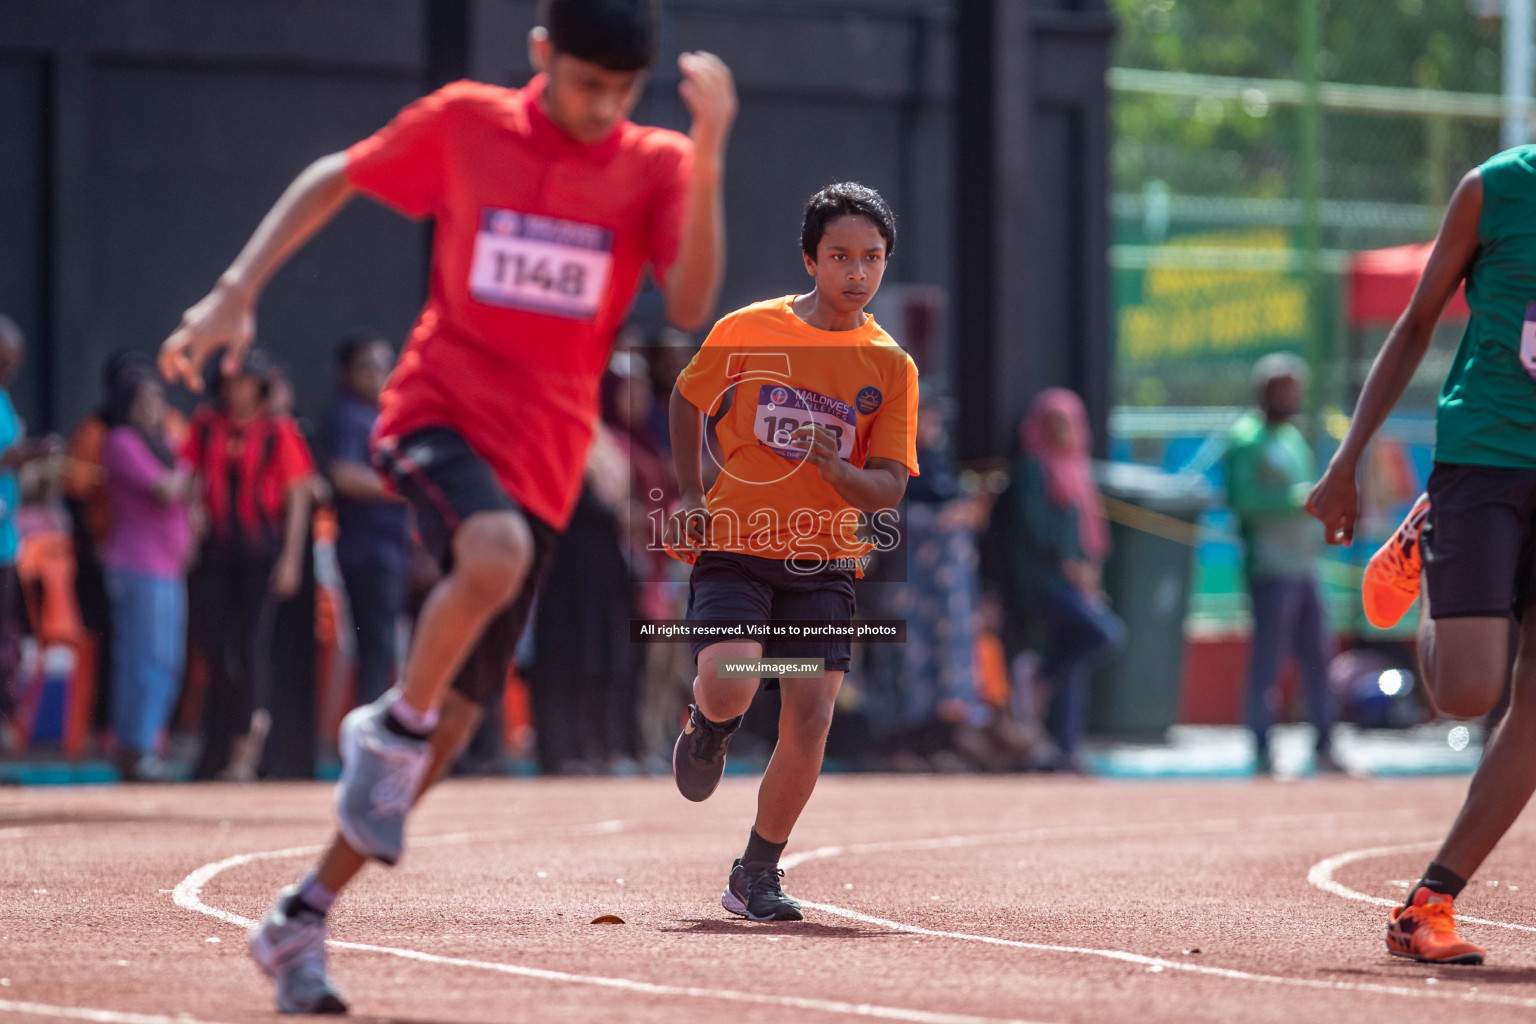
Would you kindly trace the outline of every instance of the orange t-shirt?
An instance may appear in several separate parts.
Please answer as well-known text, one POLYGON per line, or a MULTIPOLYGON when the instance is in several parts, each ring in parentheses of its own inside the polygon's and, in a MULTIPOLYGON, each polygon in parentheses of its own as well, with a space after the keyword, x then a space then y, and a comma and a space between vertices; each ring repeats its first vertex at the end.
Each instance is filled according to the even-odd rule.
POLYGON ((707 498, 712 520, 708 548, 774 558, 817 555, 831 559, 858 558, 872 547, 855 535, 862 516, 789 443, 789 434, 812 419, 837 434, 841 458, 862 469, 870 457, 893 459, 918 474, 915 439, 919 391, 915 363, 871 317, 855 331, 826 331, 811 326, 794 313, 790 295, 750 305, 721 319, 677 380, 678 390, 689 402, 712 416, 720 413, 730 391, 730 404, 715 426, 725 463, 707 498))

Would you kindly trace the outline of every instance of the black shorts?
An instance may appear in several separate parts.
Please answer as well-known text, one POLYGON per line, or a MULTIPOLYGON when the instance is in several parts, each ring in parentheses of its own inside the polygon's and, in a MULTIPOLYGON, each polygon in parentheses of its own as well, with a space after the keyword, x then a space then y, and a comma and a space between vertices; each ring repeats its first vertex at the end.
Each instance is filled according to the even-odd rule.
POLYGON ((372 456, 376 467, 413 509, 419 541, 445 574, 452 569, 452 539, 461 524, 473 514, 489 511, 520 511, 530 528, 534 544, 533 563, 518 595, 490 621, 453 682, 453 689, 483 707, 491 707, 500 699, 514 652, 530 615, 537 591, 551 564, 560 537, 557 530, 522 509, 505 491, 488 465, 456 431, 446 427, 431 427, 379 443, 372 456))
POLYGON ((1426 593, 1432 618, 1499 617, 1519 614, 1536 600, 1536 470, 1436 463, 1427 485, 1431 508, 1422 538, 1426 593))
MULTIPOLYGON (((692 569, 686 615, 688 622, 718 621, 763 624, 776 620, 818 620, 840 625, 851 625, 855 611, 854 573, 848 569, 828 568, 813 574, 795 573, 781 560, 727 552, 703 552, 692 569)), ((851 666, 851 641, 844 639, 819 639, 801 641, 773 640, 764 646, 763 657, 800 658, 823 658, 825 670, 845 671, 851 666)), ((718 641, 689 641, 695 662, 702 649, 718 641)))

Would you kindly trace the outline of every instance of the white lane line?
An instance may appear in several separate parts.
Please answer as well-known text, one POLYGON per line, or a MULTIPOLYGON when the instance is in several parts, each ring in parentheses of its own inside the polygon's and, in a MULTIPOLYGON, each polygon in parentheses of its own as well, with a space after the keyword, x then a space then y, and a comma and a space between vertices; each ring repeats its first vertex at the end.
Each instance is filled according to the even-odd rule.
MULTIPOLYGON (((1324 891, 1348 899, 1389 907, 1398 905, 1402 900, 1374 896, 1352 889, 1338 882, 1333 876, 1337 870, 1356 861, 1432 849, 1440 844, 1439 839, 1415 843, 1367 848, 1346 852, 1323 860, 1312 866, 1307 875, 1310 884, 1324 891)), ((1498 921, 1469 916, 1458 912, 1456 916, 1458 922, 1489 926, 1527 932, 1536 932, 1536 927, 1509 922, 1498 921)))
POLYGON ((25 1015, 87 1021, 99 1024, 212 1024, 182 1013, 175 1016, 135 1013, 98 1009, 67 1007, 25 1001, 0 1000, 0 1013, 13 1013, 25 1015))
MULTIPOLYGON (((1070 838, 1109 838, 1140 835, 1167 827, 1162 823, 1132 822, 1117 824, 1096 824, 1039 828, 1001 832, 824 846, 784 857, 779 865, 787 871, 806 862, 856 854, 965 848, 1001 842, 1070 838)), ((1246 817, 1216 818, 1178 824, 1177 832, 1181 837, 1196 832, 1220 834, 1253 831, 1272 826, 1280 827, 1311 822, 1324 826, 1341 817, 1354 822, 1365 816, 1358 812, 1312 812, 1246 817)), ((1404 817, 1413 813, 1406 810, 1377 812, 1382 816, 1404 817)))
MULTIPOLYGON (((214 877, 226 870, 253 862, 311 855, 323 850, 325 846, 313 845, 237 855, 202 866, 183 879, 172 891, 173 902, 185 909, 197 911, 249 930, 256 922, 242 916, 206 905, 200 898, 202 888, 214 877)), ((527 829, 507 829, 475 832, 470 831, 425 836, 411 839, 411 847, 449 845, 533 835, 540 838, 552 835, 568 835, 572 836, 613 834, 623 830, 626 824, 620 820, 607 820, 589 825, 544 830, 534 833, 527 829)))
MULTIPOLYGON (((1078 947, 1020 941, 991 936, 929 929, 868 915, 844 907, 801 900, 803 907, 903 933, 1036 951, 1095 957, 1143 966, 1152 972, 1179 971, 1240 981, 1345 992, 1450 999, 1536 1009, 1536 999, 1477 992, 1442 991, 1377 983, 1298 978, 1250 972, 1143 955, 1120 950, 1078 947)), ((813 860, 828 859, 852 853, 886 852, 967 847, 1002 841, 1125 834, 1137 830, 1136 824, 1041 829, 1011 833, 948 836, 923 839, 823 847, 782 859, 784 869, 813 860)), ((1325 812, 1207 820, 1180 824, 1180 835, 1250 830, 1256 825, 1286 825, 1344 816, 1357 821, 1361 815, 1344 812, 1325 812)), ((1410 851, 1436 845, 1428 842, 1358 851, 1359 856, 1410 851)), ((1462 918, 1522 930, 1536 930, 1522 926, 1462 918)), ((1352 897, 1378 903, 1377 898, 1357 893, 1352 897)), ((1338 885, 1341 895, 1352 891, 1338 885)), ((1329 860, 1314 868, 1310 878, 1329 860)), ((1404 816, 1410 811, 1387 812, 1404 816)))
POLYGON ((1422 988, 1371 983, 1299 978, 1261 974, 1142 955, 1120 950, 1077 947, 1019 941, 990 936, 935 930, 876 917, 833 905, 802 901, 803 906, 826 913, 904 933, 1037 951, 1091 956, 1144 966, 1153 971, 1171 970, 1241 981, 1283 985, 1316 989, 1414 997, 1446 998, 1461 1001, 1487 1002, 1502 1005, 1536 1008, 1536 999, 1471 992, 1438 991, 1422 988))
MULTIPOLYGON (((758 994, 728 990, 658 984, 615 977, 587 975, 494 962, 442 956, 404 948, 330 940, 332 948, 378 953, 431 964, 485 970, 521 977, 604 988, 642 994, 698 998, 924 1024, 1027 1024, 1031 1022, 927 1011, 863 1003, 758 994)), ((173 889, 175 904, 248 930, 256 923, 240 915, 208 905, 201 900, 201 890, 222 871, 253 862, 315 854, 323 847, 307 846, 233 856, 198 868, 173 889)), ((495 838, 505 833, 465 832, 413 840, 413 846, 449 844, 495 838)), ((570 830, 570 834, 605 834, 621 830, 623 822, 605 822, 595 826, 570 830)), ((142 1024, 160 1024, 146 1019, 142 1024)))

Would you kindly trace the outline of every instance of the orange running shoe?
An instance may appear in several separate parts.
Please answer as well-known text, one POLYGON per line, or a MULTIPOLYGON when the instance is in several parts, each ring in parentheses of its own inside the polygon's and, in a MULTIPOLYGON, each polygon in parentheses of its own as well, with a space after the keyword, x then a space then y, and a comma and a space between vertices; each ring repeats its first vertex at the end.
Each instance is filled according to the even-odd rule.
POLYGON ((1417 890, 1410 906, 1398 905, 1391 910, 1386 935, 1387 951, 1392 955, 1427 963, 1477 965, 1484 962, 1484 949, 1459 939, 1455 929, 1453 898, 1422 887, 1417 890))
POLYGON ((1420 594, 1422 560, 1419 540, 1431 506, 1427 493, 1420 496, 1405 519, 1392 536, 1371 558, 1365 570, 1362 591, 1364 609, 1368 622, 1380 629, 1390 629, 1400 621, 1420 594))

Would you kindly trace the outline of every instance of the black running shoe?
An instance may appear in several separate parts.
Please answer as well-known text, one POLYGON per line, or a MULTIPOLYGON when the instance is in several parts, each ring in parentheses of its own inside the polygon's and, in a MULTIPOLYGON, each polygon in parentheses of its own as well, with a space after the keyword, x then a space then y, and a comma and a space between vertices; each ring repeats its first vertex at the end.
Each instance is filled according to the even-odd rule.
POLYGON ((680 792, 690 801, 699 802, 708 798, 716 789, 723 774, 726 751, 731 737, 741 724, 743 715, 723 723, 715 723, 705 718, 695 705, 689 705, 689 720, 675 743, 672 763, 674 778, 680 792))
POLYGON ((727 886, 722 895, 722 905, 727 911, 754 921, 798 921, 804 918, 798 901, 783 892, 780 880, 785 873, 775 864, 746 864, 739 858, 734 862, 727 886))

